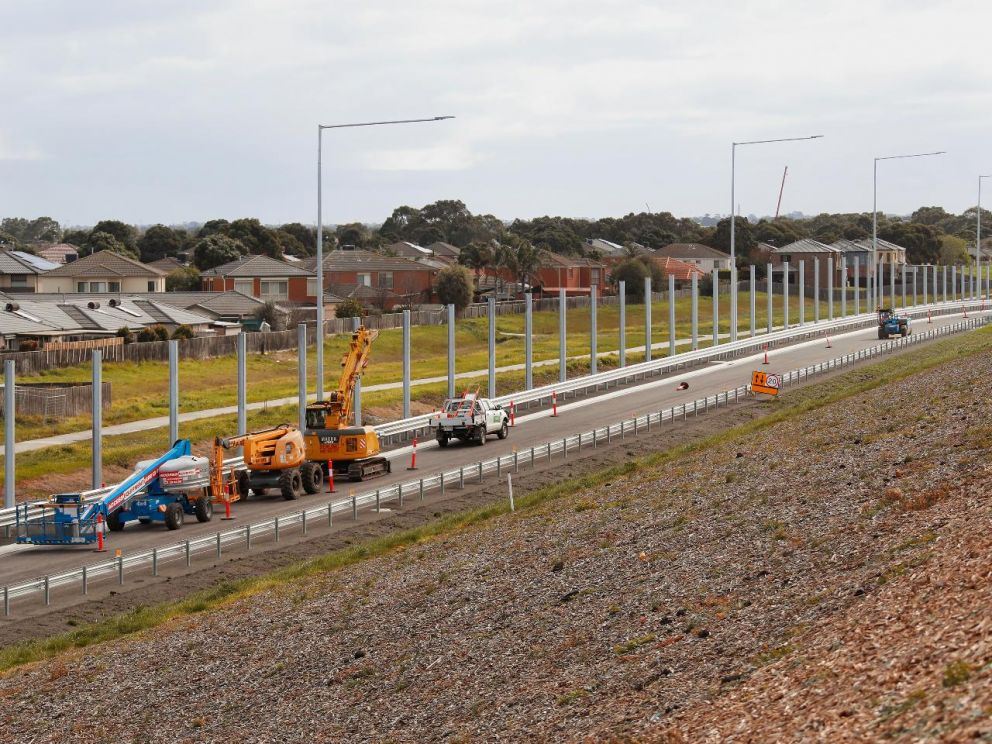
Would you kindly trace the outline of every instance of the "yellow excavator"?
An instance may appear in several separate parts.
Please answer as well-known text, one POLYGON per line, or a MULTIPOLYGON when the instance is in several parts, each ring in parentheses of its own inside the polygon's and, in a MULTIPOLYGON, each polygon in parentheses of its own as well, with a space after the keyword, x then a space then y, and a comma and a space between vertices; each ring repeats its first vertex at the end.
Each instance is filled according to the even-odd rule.
MULTIPOLYGON (((317 493, 322 486, 323 474, 319 464, 307 461, 303 433, 295 426, 288 423, 227 438, 217 437, 214 444, 214 463, 223 463, 223 451, 242 446, 246 469, 237 473, 237 491, 241 497, 247 497, 249 492, 263 496, 268 488, 278 488, 285 499, 290 500, 297 499, 304 491, 309 494, 317 493)), ((213 489, 223 488, 222 472, 212 472, 211 483, 213 489)))
POLYGON ((384 457, 379 457, 381 449, 377 434, 371 426, 352 426, 354 389, 368 363, 371 347, 379 332, 360 326, 352 335, 349 350, 341 359, 342 373, 337 389, 330 392, 329 400, 319 401, 306 407, 306 460, 322 468, 332 468, 334 473, 358 481, 390 472, 390 462, 384 457))

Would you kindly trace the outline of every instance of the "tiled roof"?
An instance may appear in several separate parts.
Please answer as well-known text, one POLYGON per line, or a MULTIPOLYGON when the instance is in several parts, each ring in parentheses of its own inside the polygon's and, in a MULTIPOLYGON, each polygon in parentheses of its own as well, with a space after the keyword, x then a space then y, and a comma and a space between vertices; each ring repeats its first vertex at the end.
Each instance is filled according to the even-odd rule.
POLYGON ((677 281, 689 281, 694 274, 701 277, 706 276, 706 272, 700 269, 696 266, 671 257, 662 257, 661 267, 665 277, 674 276, 677 281))
POLYGON ((583 267, 596 268, 604 268, 605 264, 601 261, 594 259, 584 257, 566 256, 548 251, 542 254, 542 268, 579 268, 583 267))
POLYGON ((400 296, 391 290, 379 288, 373 288, 363 284, 332 284, 326 288, 325 297, 325 301, 339 301, 343 299, 354 299, 371 301, 383 298, 395 298, 400 296))
POLYGON ((175 258, 170 256, 165 257, 149 263, 147 265, 158 269, 168 274, 178 269, 185 268, 184 265, 175 258))
POLYGON ((850 240, 842 239, 829 244, 833 248, 834 248, 842 253, 864 253, 870 251, 870 247, 868 248, 856 242, 850 240))
POLYGON ((697 243, 672 243, 655 251, 655 255, 683 259, 706 259, 729 260, 731 255, 722 252, 709 246, 697 243))
MULTIPOLYGON (((432 271, 433 270, 407 258, 386 256, 368 251, 362 250, 333 250, 325 253, 323 257, 324 271, 432 271)), ((307 269, 314 271, 316 266, 316 258, 312 257, 303 262, 307 269)))
POLYGON ((62 265, 45 273, 48 276, 88 277, 92 276, 101 277, 111 276, 126 277, 153 277, 164 276, 166 273, 127 257, 110 251, 104 250, 78 259, 70 263, 62 265))
POLYGON ((426 247, 432 251, 436 257, 443 258, 456 258, 460 255, 461 249, 445 242, 438 241, 426 247))
POLYGON ((386 246, 383 250, 387 253, 398 256, 414 258, 428 257, 432 255, 431 249, 423 247, 408 241, 402 241, 386 246))
POLYGON ((31 261, 27 260, 22 252, 5 250, 0 252, 0 274, 13 275, 35 275, 43 273, 46 269, 40 268, 31 261))
POLYGON ((771 252, 777 254, 796 254, 800 253, 807 254, 817 253, 822 254, 832 254, 839 253, 840 250, 811 239, 806 238, 795 241, 784 246, 774 248, 771 252))
POLYGON ((32 246, 38 255, 50 261, 60 265, 66 263, 66 259, 67 255, 78 256, 79 248, 71 244, 63 243, 57 244, 36 244, 32 246))
POLYGON ((297 265, 293 265, 264 255, 248 255, 222 265, 202 272, 201 277, 285 277, 314 276, 313 272, 297 265))

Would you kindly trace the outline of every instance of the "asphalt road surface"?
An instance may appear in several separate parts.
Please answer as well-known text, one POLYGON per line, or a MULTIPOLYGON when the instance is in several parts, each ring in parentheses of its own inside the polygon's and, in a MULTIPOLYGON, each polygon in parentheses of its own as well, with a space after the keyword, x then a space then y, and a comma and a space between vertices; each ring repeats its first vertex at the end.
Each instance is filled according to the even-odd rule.
MULTIPOLYGON (((761 354, 712 364, 660 378, 637 382, 558 405, 558 418, 551 418, 549 409, 519 414, 507 440, 490 437, 484 447, 456 442, 441 450, 433 440, 420 443, 417 450, 418 479, 437 472, 524 449, 625 419, 663 409, 748 383, 752 369, 783 372, 824 361, 879 344, 874 326, 831 338, 832 348, 821 338, 771 351, 769 366, 761 366, 761 354), (689 383, 688 390, 675 390, 683 379, 689 383)), ((335 495, 324 494, 306 495, 295 501, 286 501, 279 496, 251 497, 232 506, 238 522, 214 521, 202 524, 189 517, 180 531, 170 531, 161 525, 128 525, 123 532, 107 534, 107 548, 128 553, 176 544, 185 540, 326 503, 328 499, 344 498, 352 488, 358 494, 413 479, 409 471, 410 446, 402 446, 385 453, 392 463, 393 473, 362 483, 337 482, 335 495)), ((95 556, 89 547, 52 547, 9 545, 0 548, 0 586, 14 584, 48 574, 54 574, 105 558, 95 556)), ((918 332, 957 322, 961 315, 935 317, 931 325, 917 319, 913 328, 918 332)))

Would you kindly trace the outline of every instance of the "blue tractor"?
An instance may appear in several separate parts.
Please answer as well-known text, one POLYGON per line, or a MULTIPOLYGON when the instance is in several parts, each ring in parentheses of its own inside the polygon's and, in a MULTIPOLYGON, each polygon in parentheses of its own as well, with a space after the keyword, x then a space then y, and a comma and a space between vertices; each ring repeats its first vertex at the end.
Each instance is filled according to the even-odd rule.
POLYGON ((906 336, 911 335, 911 319, 906 316, 897 316, 891 308, 880 308, 878 311, 878 338, 883 340, 893 336, 906 336))

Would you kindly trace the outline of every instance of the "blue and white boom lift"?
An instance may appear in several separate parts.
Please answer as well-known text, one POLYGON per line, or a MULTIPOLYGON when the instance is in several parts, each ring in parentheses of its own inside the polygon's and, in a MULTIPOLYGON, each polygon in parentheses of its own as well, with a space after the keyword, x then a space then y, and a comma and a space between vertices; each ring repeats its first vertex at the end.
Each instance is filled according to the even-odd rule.
POLYGON ((208 459, 192 456, 190 440, 180 439, 160 458, 139 463, 133 474, 95 501, 86 502, 82 493, 57 494, 41 505, 42 516, 29 516, 29 510, 38 506, 26 504, 17 507, 16 538, 18 543, 41 545, 67 545, 95 543, 102 522, 111 531, 121 530, 130 520, 145 523, 162 522, 171 530, 182 526, 185 514, 195 515, 198 521, 207 522, 212 518, 213 504, 208 473, 208 459))

